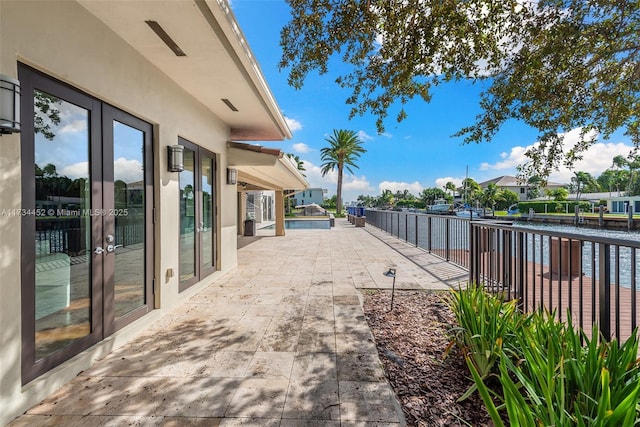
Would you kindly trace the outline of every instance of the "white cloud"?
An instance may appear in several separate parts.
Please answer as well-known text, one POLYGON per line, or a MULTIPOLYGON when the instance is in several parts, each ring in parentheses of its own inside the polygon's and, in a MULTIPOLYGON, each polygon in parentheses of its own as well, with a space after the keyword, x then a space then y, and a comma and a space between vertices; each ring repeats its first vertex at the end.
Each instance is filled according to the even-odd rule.
POLYGON ((511 148, 511 151, 508 153, 504 152, 500 154, 501 161, 499 161, 493 164, 486 162, 481 163, 480 168, 482 170, 496 170, 515 169, 519 165, 524 163, 529 160, 525 154, 528 149, 533 146, 521 147, 523 146, 516 146, 511 148))
POLYGON ((379 133, 378 135, 388 138, 392 138, 393 136, 393 135, 387 132, 381 132, 383 133, 379 133))
POLYGON ((78 119, 67 123, 58 131, 61 133, 70 133, 83 132, 87 130, 87 119, 78 119))
POLYGON ((365 142, 373 139, 373 137, 367 134, 365 131, 361 130, 358 133, 358 137, 361 141, 365 142))
POLYGON ((461 187, 464 178, 444 177, 443 177, 435 179, 435 184, 437 188, 444 189, 445 185, 449 182, 453 182, 456 186, 457 187, 461 187))
POLYGON ((89 163, 85 161, 86 162, 80 162, 69 165, 65 167, 60 171, 58 172, 60 176, 65 176, 73 180, 79 178, 85 178, 89 176, 89 163))
POLYGON ((599 143, 593 145, 584 155, 582 160, 575 162, 573 171, 564 167, 550 175, 549 180, 554 182, 569 183, 574 171, 587 172, 597 177, 612 165, 612 160, 615 156, 620 155, 627 156, 633 147, 622 143, 599 143))
POLYGON ((131 160, 121 157, 116 159, 114 163, 114 170, 115 180, 121 180, 126 183, 130 183, 144 180, 143 179, 143 166, 138 160, 132 159, 131 160))
POLYGON ((397 191, 404 192, 402 191, 407 190, 412 194, 416 196, 420 194, 424 188, 417 180, 413 183, 400 182, 390 181, 381 181, 378 186, 380 194, 381 194, 383 190, 389 190, 394 193, 399 192, 397 191))
POLYGON ((292 145, 294 152, 299 153, 307 153, 311 151, 311 149, 307 144, 303 143, 296 143, 292 145))
POLYGON ((285 117, 285 120, 291 132, 294 132, 302 129, 302 124, 297 120, 287 117, 285 117))
MULTIPOLYGON (((557 182, 568 182, 573 174, 573 171, 584 171, 596 176, 600 175, 604 171, 611 166, 612 160, 616 155, 622 155, 627 156, 633 146, 620 142, 616 143, 610 142, 595 142, 587 151, 583 153, 583 159, 574 163, 573 170, 563 167, 550 175, 549 180, 557 182)), ((537 143, 525 147, 521 146, 515 146, 511 148, 510 152, 504 152, 500 154, 500 160, 494 163, 484 162, 479 166, 481 170, 492 171, 502 171, 507 170, 515 174, 517 166, 525 163, 530 160, 525 154, 527 150, 539 144, 537 143)), ((581 129, 575 129, 564 134, 564 146, 565 152, 575 146, 580 137, 581 129)), ((597 137, 597 134, 593 133, 586 137, 597 137)))

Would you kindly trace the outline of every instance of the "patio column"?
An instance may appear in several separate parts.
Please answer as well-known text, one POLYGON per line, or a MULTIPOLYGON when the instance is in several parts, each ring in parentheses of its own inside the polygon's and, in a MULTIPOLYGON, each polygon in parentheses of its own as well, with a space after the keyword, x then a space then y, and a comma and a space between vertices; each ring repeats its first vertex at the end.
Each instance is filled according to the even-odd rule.
POLYGON ((285 219, 284 202, 284 196, 283 191, 275 191, 275 236, 284 236, 285 234, 284 217, 285 219))
POLYGON ((237 212, 237 235, 243 235, 244 229, 244 221, 246 218, 246 199, 244 191, 237 191, 237 203, 238 207, 237 212))

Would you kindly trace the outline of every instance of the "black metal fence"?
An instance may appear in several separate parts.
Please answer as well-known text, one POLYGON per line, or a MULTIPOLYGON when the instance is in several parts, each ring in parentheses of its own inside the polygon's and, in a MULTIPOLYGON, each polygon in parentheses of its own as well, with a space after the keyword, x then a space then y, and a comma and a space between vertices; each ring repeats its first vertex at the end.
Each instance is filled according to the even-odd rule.
POLYGON ((482 284, 493 292, 501 293, 507 298, 518 298, 523 310, 546 309, 554 311, 561 321, 570 315, 574 324, 590 332, 592 323, 597 323, 601 333, 607 339, 614 337, 625 340, 638 325, 637 313, 638 307, 637 293, 640 286, 640 239, 621 239, 524 227, 496 221, 473 221, 463 218, 406 212, 367 210, 365 214, 367 223, 469 270, 469 281, 482 284))

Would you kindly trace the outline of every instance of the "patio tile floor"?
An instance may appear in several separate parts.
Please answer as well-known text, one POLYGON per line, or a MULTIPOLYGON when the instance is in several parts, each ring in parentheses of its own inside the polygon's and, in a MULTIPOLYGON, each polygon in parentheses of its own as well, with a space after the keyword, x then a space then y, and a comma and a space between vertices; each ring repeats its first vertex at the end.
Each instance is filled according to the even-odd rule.
POLYGON ((135 339, 107 356, 11 423, 11 427, 40 425, 63 426, 268 426, 404 426, 402 411, 387 381, 362 309, 361 289, 390 289, 392 280, 382 274, 390 267, 397 268, 396 289, 448 290, 451 284, 440 280, 402 254, 411 247, 385 243, 384 233, 376 229, 357 228, 339 218, 332 230, 288 230, 284 237, 258 237, 239 249, 237 268, 217 280, 135 339))

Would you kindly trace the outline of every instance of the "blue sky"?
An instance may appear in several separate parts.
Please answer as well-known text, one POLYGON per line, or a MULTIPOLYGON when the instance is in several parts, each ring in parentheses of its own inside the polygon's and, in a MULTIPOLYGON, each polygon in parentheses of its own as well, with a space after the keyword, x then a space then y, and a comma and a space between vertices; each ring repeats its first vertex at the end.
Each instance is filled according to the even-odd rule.
MULTIPOLYGON (((343 198, 345 202, 354 201, 359 194, 378 195, 385 189, 394 191, 407 189, 417 196, 424 188, 441 187, 448 181, 459 183, 464 179, 467 167, 469 176, 479 182, 503 175, 517 175, 516 166, 526 160, 524 150, 536 142, 537 131, 521 123, 511 122, 504 126, 491 143, 463 145, 462 139, 450 137, 461 128, 471 124, 479 111, 478 102, 480 93, 485 87, 467 82, 454 83, 440 86, 434 90, 431 104, 416 99, 404 107, 410 117, 398 124, 395 119, 398 110, 391 110, 385 124, 385 134, 376 134, 375 117, 368 115, 348 120, 350 107, 344 104, 351 91, 342 89, 333 82, 344 65, 333 60, 327 75, 310 74, 301 90, 287 86, 287 70, 280 71, 277 66, 281 56, 279 41, 280 30, 289 20, 289 6, 282 0, 232 0, 232 8, 268 83, 293 133, 293 139, 278 143, 261 143, 299 156, 305 163, 307 179, 312 187, 326 188, 330 197, 336 190, 336 175, 332 174, 322 177, 320 173, 320 149, 328 145, 325 140, 336 129, 348 129, 358 132, 367 151, 360 159, 354 175, 346 173, 343 184, 343 198)), ((611 165, 611 159, 618 154, 626 156, 631 148, 630 141, 619 132, 607 141, 600 141, 585 155, 585 159, 576 165, 576 169, 598 175, 611 165)), ((572 171, 563 170, 551 175, 550 181, 568 183, 572 171)), ((568 145, 577 137, 579 130, 568 133, 565 139, 568 145)))

